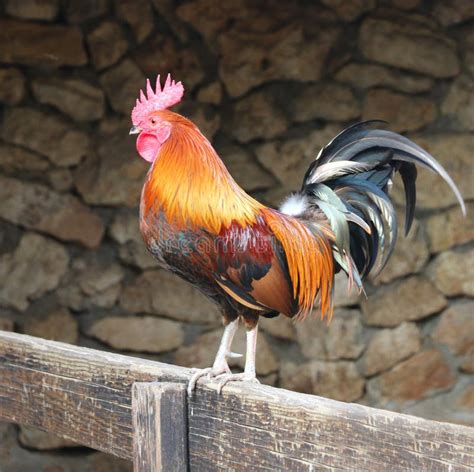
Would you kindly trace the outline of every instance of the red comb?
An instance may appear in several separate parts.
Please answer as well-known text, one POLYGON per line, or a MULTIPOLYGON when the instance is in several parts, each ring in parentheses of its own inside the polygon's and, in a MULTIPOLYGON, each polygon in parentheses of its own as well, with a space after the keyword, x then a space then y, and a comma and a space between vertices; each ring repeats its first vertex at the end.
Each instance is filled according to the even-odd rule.
POLYGON ((164 87, 161 89, 160 76, 159 74, 156 81, 156 89, 154 92, 147 78, 146 89, 147 95, 140 89, 140 98, 136 100, 136 104, 132 111, 131 117, 134 126, 136 126, 146 118, 148 114, 154 111, 166 109, 180 102, 184 92, 184 88, 181 82, 176 82, 172 80, 170 74, 168 74, 164 87))

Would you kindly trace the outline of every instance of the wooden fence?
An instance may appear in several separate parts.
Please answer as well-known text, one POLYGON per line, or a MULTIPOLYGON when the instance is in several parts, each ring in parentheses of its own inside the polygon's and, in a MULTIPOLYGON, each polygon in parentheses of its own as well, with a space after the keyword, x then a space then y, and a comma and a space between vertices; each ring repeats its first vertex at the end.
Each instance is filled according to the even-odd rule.
POLYGON ((349 404, 261 385, 230 384, 219 397, 214 383, 200 384, 191 400, 186 397, 185 386, 190 376, 190 369, 45 340, 19 334, 0 331, 0 420, 36 427, 98 450, 133 461, 136 471, 297 471, 351 470, 358 471, 474 471, 474 428, 432 421, 355 404, 349 404))

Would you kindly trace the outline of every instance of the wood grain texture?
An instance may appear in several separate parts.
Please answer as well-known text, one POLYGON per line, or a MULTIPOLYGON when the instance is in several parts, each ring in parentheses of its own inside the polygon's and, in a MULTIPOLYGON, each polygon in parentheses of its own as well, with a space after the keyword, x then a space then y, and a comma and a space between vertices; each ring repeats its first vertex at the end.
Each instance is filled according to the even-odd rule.
POLYGON ((215 393, 206 389, 199 392, 198 399, 191 407, 189 422, 190 427, 189 440, 191 470, 243 470, 322 471, 328 470, 408 471, 472 471, 474 467, 474 429, 450 424, 430 421, 410 416, 353 404, 348 404, 309 395, 295 394, 263 386, 249 387, 246 394, 241 394, 240 386, 232 385, 225 390, 222 401, 215 402, 215 393), (202 445, 205 438, 212 438, 211 444, 204 450, 202 445))
POLYGON ((131 392, 133 382, 173 381, 185 383, 189 375, 189 369, 180 368, 145 360, 40 339, 19 334, 0 332, 0 418, 16 423, 34 426, 99 450, 131 460, 133 456, 132 437, 131 392))
POLYGON ((144 383, 140 382, 133 385, 132 390, 132 402, 134 462, 134 472, 165 472, 169 471, 184 472, 188 470, 187 430, 187 417, 186 388, 185 384, 152 382, 144 383))
MULTIPOLYGON (((222 396, 217 395, 215 382, 208 382, 204 386, 200 383, 193 398, 188 402, 189 458, 191 471, 230 471, 289 470, 293 471, 358 470, 468 471, 474 469, 474 428, 432 421, 354 404, 348 404, 310 395, 300 394, 266 386, 234 384, 225 387, 222 396)), ((140 359, 87 349, 12 333, 0 332, 0 419, 35 426, 97 449, 133 460, 132 433, 131 389, 134 382, 166 381, 184 383, 189 379, 190 370, 140 359)))

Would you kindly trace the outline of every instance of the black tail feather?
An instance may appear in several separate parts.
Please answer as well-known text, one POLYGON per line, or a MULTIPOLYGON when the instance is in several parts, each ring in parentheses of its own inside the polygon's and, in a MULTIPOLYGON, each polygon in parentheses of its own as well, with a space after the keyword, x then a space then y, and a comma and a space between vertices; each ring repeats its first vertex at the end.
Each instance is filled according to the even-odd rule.
MULTIPOLYGON (((373 128, 386 122, 372 120, 352 125, 343 131, 321 150, 316 159, 311 164, 304 177, 301 193, 306 195, 315 207, 323 208, 326 215, 330 214, 339 252, 341 248, 341 228, 345 234, 344 223, 349 227, 350 243, 342 247, 343 252, 350 253, 357 269, 362 276, 366 276, 373 269, 381 270, 392 253, 396 239, 397 229, 397 218, 388 194, 394 174, 399 171, 404 186, 406 201, 405 234, 409 232, 412 225, 416 203, 416 192, 417 164, 438 174, 450 187, 459 201, 463 214, 465 214, 465 205, 459 190, 445 170, 434 157, 409 139, 391 131, 373 128), (315 191, 320 184, 326 187, 324 202, 318 200, 322 194, 315 191), (370 233, 355 222, 360 217, 370 226, 370 233), (341 200, 346 207, 341 208, 341 200)), ((342 267, 347 273, 351 267, 342 267)))

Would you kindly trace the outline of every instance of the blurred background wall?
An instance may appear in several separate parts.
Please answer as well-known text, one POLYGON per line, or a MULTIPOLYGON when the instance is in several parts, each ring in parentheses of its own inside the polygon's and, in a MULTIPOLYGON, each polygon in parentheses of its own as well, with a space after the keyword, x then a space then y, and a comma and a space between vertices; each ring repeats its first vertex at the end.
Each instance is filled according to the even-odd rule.
MULTIPOLYGON (((412 0, 230 1, 206 0, 3 0, 0 4, 0 329, 7 330, 189 366, 207 366, 212 362, 221 332, 219 313, 202 296, 175 277, 157 270, 152 258, 145 252, 137 227, 137 204, 147 164, 136 156, 133 137, 128 136, 131 107, 146 78, 170 72, 185 84, 187 95, 178 109, 197 123, 213 143, 238 182, 256 198, 275 206, 286 193, 297 188, 306 168, 321 147, 345 126, 360 119, 379 118, 389 121, 392 129, 407 135, 436 156, 454 178, 467 201, 469 215, 464 221, 449 188, 425 171, 419 173, 417 222, 407 240, 402 237, 387 269, 368 286, 369 300, 362 300, 339 285, 334 319, 330 327, 316 318, 300 325, 284 319, 264 320, 257 358, 258 375, 267 384, 446 421, 474 425, 474 254, 473 247, 474 175, 474 4, 471 0, 433 1, 412 0)), ((0 471, 129 471, 130 465, 29 429, 0 425, 0 471)), ((244 336, 239 337, 235 351, 244 351, 244 336)), ((404 200, 397 186, 393 196, 398 204, 404 200)))

